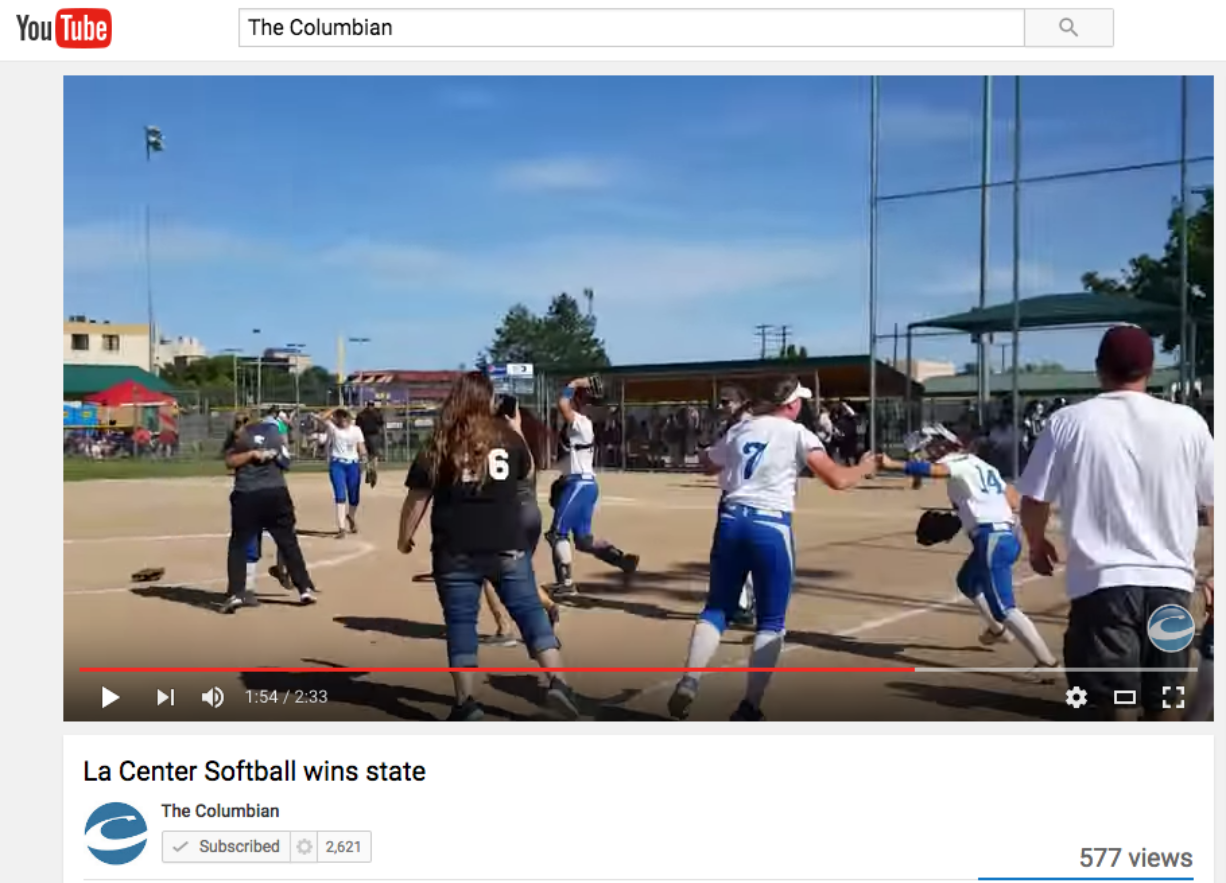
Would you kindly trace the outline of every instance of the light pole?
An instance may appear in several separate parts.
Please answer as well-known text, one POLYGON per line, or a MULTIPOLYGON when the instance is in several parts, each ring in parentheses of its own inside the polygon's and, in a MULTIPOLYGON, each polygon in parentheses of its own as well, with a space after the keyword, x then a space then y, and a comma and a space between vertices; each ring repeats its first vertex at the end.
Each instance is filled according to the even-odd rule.
MULTIPOLYGON (((156 375, 157 371, 156 360, 157 337, 155 318, 151 266, 151 214, 152 182, 150 173, 147 177, 147 193, 145 211, 145 253, 147 293, 148 349, 149 371, 156 375)), ((152 153, 161 153, 164 149, 163 137, 160 128, 156 126, 145 126, 145 140, 147 167, 151 165, 152 153)))
POLYGON ((345 383, 345 370, 344 365, 345 361, 346 343, 355 344, 366 344, 371 342, 370 337, 347 337, 339 335, 337 341, 338 406, 345 406, 343 391, 345 383))
POLYGON ((257 411, 262 412, 262 361, 263 351, 260 344, 259 336, 261 332, 260 328, 256 328, 251 331, 255 339, 257 376, 256 389, 256 401, 255 403, 257 411))
POLYGON ((295 409, 296 414, 301 409, 300 396, 300 374, 301 366, 299 362, 291 357, 297 356, 300 356, 305 348, 305 344, 299 343, 286 343, 285 348, 291 356, 290 368, 294 383, 295 409))
POLYGON ((219 351, 223 354, 229 354, 232 358, 232 381, 234 401, 234 409, 237 414, 239 408, 239 393, 238 370, 238 355, 241 351, 237 348, 229 348, 219 351))

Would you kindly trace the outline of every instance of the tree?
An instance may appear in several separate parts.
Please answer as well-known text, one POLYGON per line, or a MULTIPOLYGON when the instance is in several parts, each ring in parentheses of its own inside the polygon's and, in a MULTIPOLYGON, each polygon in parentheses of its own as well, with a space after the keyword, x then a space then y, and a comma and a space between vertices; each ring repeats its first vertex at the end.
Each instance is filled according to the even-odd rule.
POLYGON ((794 344, 790 343, 780 349, 778 356, 779 359, 787 361, 803 360, 808 358, 807 348, 803 346, 798 347, 794 344))
POLYGON ((517 304, 509 310, 495 331, 494 338, 484 357, 488 363, 501 364, 519 362, 532 364, 538 368, 569 367, 578 370, 593 370, 607 367, 610 363, 602 340, 596 337, 596 317, 583 314, 576 299, 564 292, 552 299, 544 315, 538 316, 523 304, 517 304))
MULTIPOLYGON (((1083 274, 1081 281, 1085 289, 1092 292, 1139 299, 1178 307, 1180 302, 1180 213, 1177 205, 1168 218, 1168 237, 1161 257, 1143 254, 1131 259, 1118 278, 1104 277, 1093 271, 1083 274)), ((1195 374, 1212 373, 1213 342, 1213 187, 1203 191, 1201 204, 1188 218, 1188 249, 1189 315, 1197 322, 1195 374)), ((1181 337, 1178 319, 1148 324, 1146 330, 1156 338, 1160 338, 1163 352, 1170 352, 1179 346, 1181 337)))

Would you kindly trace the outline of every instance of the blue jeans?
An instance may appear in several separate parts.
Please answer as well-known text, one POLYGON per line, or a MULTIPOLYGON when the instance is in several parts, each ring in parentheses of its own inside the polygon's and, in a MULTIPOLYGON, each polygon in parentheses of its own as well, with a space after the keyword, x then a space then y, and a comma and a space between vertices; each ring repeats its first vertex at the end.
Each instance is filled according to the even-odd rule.
POLYGON ((449 668, 477 667, 478 635, 477 626, 484 582, 490 582, 518 629, 525 644, 532 656, 560 646, 537 592, 531 558, 523 552, 464 555, 436 553, 433 560, 433 574, 445 621, 449 668))

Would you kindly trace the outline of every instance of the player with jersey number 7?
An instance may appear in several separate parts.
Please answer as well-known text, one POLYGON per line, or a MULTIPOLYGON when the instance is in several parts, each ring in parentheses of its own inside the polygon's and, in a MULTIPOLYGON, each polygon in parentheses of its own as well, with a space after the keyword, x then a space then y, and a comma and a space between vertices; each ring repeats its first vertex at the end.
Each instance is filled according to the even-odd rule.
POLYGON ((874 473, 876 459, 867 453, 857 466, 841 466, 830 458, 817 435, 796 422, 804 402, 814 394, 794 377, 781 381, 770 400, 753 406, 752 416, 731 426, 722 438, 701 454, 705 472, 719 475, 723 491, 710 558, 710 578, 707 600, 692 633, 686 667, 690 672, 678 682, 667 706, 672 717, 685 720, 697 695, 701 671, 710 664, 730 620, 736 615, 742 587, 752 573, 756 623, 745 696, 731 720, 762 721, 761 703, 783 647, 785 620, 795 573, 795 550, 792 522, 799 477, 806 468, 833 490, 847 490, 874 473))

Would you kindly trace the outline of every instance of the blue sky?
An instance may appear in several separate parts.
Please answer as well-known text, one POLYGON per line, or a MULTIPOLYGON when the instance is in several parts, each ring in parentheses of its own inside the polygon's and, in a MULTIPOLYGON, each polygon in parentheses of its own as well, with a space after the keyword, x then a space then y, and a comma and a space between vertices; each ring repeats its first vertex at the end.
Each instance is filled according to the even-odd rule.
MULTIPOLYGON (((541 310, 554 293, 593 287, 600 331, 616 364, 756 356, 755 324, 785 325, 814 354, 867 353, 868 79, 860 78, 65 77, 65 311, 118 322, 144 319, 143 216, 149 198, 153 217, 153 280, 159 324, 166 334, 200 337, 211 350, 233 347, 277 346, 301 341, 321 364, 333 364, 337 335, 368 337, 372 342, 350 350, 347 367, 448 368, 473 361, 505 310, 518 300, 541 310), (167 150, 146 164, 142 134, 146 123, 163 128, 167 150)), ((1161 249, 1177 168, 1025 187, 1022 198, 1022 294, 1074 291, 1088 268, 1112 273, 1137 252, 1161 249)), ((1177 158, 1179 146, 1179 79, 1171 77, 1024 78, 1023 176, 1177 158)), ((978 298, 978 194, 970 193, 885 204, 881 210, 881 329, 970 307, 978 298)), ((881 193, 885 194, 978 182, 981 78, 906 78, 882 81, 881 193)), ((1006 187, 994 193, 991 212, 989 302, 1011 297, 1011 202, 1006 187)), ((1083 331, 1026 334, 1021 358, 1088 367, 1095 337, 1083 331)), ((1012 78, 996 78, 993 177, 1011 175, 1012 78)), ((1191 81, 1191 155, 1212 155, 1212 79, 1191 81)), ((915 356, 966 361, 973 353, 964 338, 923 341, 915 356)), ((1192 167, 1193 185, 1212 183, 1212 162, 1192 167)))

